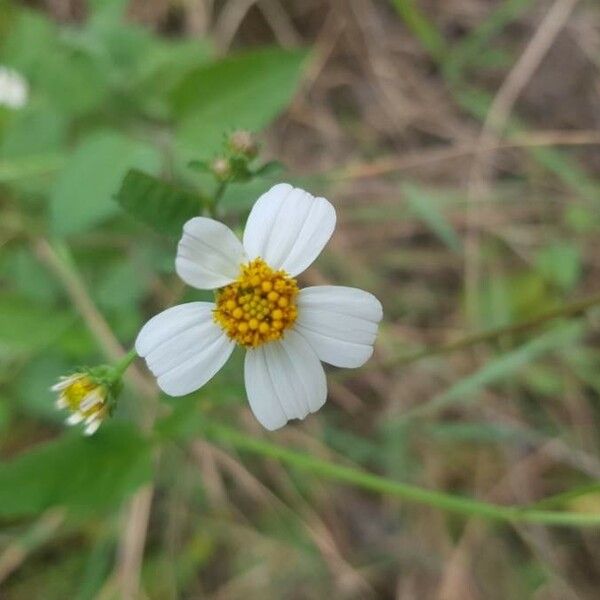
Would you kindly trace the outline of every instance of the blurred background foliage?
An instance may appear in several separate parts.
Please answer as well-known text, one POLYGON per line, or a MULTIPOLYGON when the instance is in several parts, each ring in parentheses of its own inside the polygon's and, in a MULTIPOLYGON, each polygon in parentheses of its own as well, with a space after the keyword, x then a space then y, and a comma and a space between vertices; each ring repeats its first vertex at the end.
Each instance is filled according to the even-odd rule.
MULTIPOLYGON (((500 524, 453 514, 332 482, 318 460, 331 461, 440 491, 506 505, 527 504, 571 490, 551 506, 596 518, 600 512, 598 434, 600 366, 597 301, 600 277, 600 7, 593 0, 289 0, 92 0, 0 1, 0 64, 20 72, 29 84, 29 100, 20 110, 0 106, 0 596, 6 600, 311 598, 596 599, 600 578, 598 529, 554 528, 529 523, 500 524), (214 181, 188 163, 217 157, 226 134, 240 127, 261 133, 262 157, 285 163, 288 178, 332 199, 338 210, 339 227, 327 251, 305 275, 303 284, 337 283, 369 289, 383 301, 385 314, 375 358, 363 370, 329 372, 330 400, 320 415, 267 436, 246 408, 239 355, 201 393, 179 400, 155 397, 143 374, 127 388, 113 421, 90 440, 64 428, 48 386, 73 367, 115 358, 115 339, 128 349, 145 319, 169 305, 203 296, 184 287, 174 273, 175 238, 134 219, 115 200, 127 171, 136 169, 174 184, 191 203, 214 194, 214 181), (280 454, 281 446, 301 450, 321 478, 291 467, 298 459, 280 454), (504 327, 509 331, 476 344, 472 333, 504 327), (466 341, 452 352, 427 350, 457 339, 466 341), (225 436, 206 428, 207 418, 231 428, 225 436)), ((283 175, 267 173, 264 178, 228 186, 220 207, 230 224, 240 224, 259 193, 283 175)))

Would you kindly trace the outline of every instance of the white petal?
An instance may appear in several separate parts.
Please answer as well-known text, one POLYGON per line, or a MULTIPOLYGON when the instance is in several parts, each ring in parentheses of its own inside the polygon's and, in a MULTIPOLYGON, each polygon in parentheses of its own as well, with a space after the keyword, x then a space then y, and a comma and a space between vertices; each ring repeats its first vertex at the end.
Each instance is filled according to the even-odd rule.
POLYGON ((62 409, 67 408, 68 404, 66 398, 61 394, 57 399, 55 402, 55 407, 58 409, 62 409))
POLYGON ((148 367, 157 378, 158 385, 163 391, 172 396, 181 396, 197 390, 216 374, 232 353, 235 344, 213 320, 214 304, 205 302, 194 302, 173 307, 153 317, 141 330, 136 341, 136 352, 146 359, 148 367))
POLYGON ((248 219, 243 238, 244 247, 250 259, 261 257, 274 269, 283 269, 293 276, 302 272, 316 259, 331 236, 335 227, 336 216, 334 208, 325 198, 315 197, 301 189, 292 187, 288 184, 277 184, 259 198, 253 207, 248 219))
POLYGON ((104 396, 98 388, 88 393, 80 404, 79 409, 82 412, 86 412, 93 407, 104 402, 104 396))
POLYGON ((297 300, 298 314, 295 328, 308 342, 321 360, 338 367, 354 368, 362 365, 371 357, 379 323, 383 315, 381 303, 371 294, 359 289, 340 286, 318 286, 301 289, 297 300))
POLYGON ((84 433, 86 436, 90 436, 94 434, 98 429, 101 424, 102 421, 100 419, 96 419, 92 421, 84 428, 84 433))
POLYGON ((81 413, 77 412, 74 413, 72 413, 66 420, 67 425, 76 425, 82 422, 84 418, 84 417, 81 413))
POLYGON ((65 389, 74 382, 78 379, 82 378, 84 376, 81 374, 76 374, 68 376, 61 376, 58 382, 49 389, 54 392, 61 391, 65 389))
POLYGON ((317 411, 325 403, 327 392, 325 374, 320 361, 308 344, 300 335, 293 331, 288 331, 282 341, 268 343, 255 349, 248 350, 245 359, 245 385, 251 409, 258 420, 268 431, 280 428, 290 419, 303 419, 310 413, 317 411))
POLYGON ((84 421, 84 425, 88 425, 92 423, 93 421, 98 420, 98 415, 97 413, 93 413, 85 418, 84 421))
POLYGON ((208 302, 192 302, 172 307, 156 315, 147 322, 140 331, 135 342, 135 348, 138 355, 142 357, 146 356, 164 342, 166 337, 174 336, 205 320, 212 317, 212 312, 215 304, 208 302))
POLYGON ((239 276, 240 264, 247 262, 247 258, 240 242, 233 232, 225 225, 215 220, 203 217, 195 217, 184 224, 184 232, 178 246, 176 262, 176 271, 185 282, 198 289, 213 289, 225 286, 239 276))

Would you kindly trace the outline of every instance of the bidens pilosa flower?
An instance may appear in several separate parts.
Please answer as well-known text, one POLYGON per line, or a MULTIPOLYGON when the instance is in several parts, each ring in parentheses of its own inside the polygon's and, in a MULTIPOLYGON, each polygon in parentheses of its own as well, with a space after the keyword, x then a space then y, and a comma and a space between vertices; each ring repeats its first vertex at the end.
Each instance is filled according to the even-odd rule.
POLYGON ((245 385, 251 409, 264 428, 275 430, 294 418, 302 419, 322 406, 327 396, 325 373, 320 361, 341 367, 359 367, 371 357, 382 310, 380 302, 370 293, 354 288, 334 286, 319 286, 299 289, 295 278, 315 260, 333 233, 336 217, 334 208, 328 201, 286 184, 277 184, 260 197, 252 208, 241 243, 228 227, 212 219, 197 216, 185 224, 176 259, 176 271, 187 284, 199 289, 216 289, 216 302, 193 302, 172 307, 152 318, 141 330, 136 341, 136 350, 156 377, 160 388, 172 397, 192 393, 210 380, 229 358, 236 344, 245 348, 245 385))
POLYGON ((59 394, 56 403, 56 407, 61 410, 66 409, 71 413, 66 420, 67 425, 75 425, 84 422, 85 426, 84 431, 85 435, 92 435, 97 430, 109 413, 108 397, 110 391, 108 385, 97 380, 89 373, 80 372, 69 376, 64 376, 50 389, 59 394))

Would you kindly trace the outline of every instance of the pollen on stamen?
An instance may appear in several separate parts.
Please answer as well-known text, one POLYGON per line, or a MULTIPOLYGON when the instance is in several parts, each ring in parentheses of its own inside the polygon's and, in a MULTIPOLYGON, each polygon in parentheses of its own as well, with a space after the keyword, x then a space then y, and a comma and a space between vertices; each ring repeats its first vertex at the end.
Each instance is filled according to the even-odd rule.
POLYGON ((287 329, 293 325, 297 316, 297 309, 295 299, 299 291, 296 280, 282 270, 274 270, 260 257, 243 266, 236 281, 218 291, 214 313, 214 321, 220 325, 230 338, 246 348, 255 348, 265 343, 281 339, 287 329))

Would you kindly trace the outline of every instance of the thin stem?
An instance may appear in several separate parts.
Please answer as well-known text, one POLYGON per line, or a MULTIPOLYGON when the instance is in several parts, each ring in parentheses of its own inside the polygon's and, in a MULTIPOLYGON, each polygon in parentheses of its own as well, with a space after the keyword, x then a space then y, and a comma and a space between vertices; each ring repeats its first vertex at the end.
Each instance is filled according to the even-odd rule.
MULTIPOLYGON (((67 246, 60 247, 60 252, 44 238, 31 239, 33 251, 39 259, 56 277, 63 286, 69 298, 78 312, 97 341, 102 351, 109 360, 120 363, 127 355, 107 322, 96 306, 89 293, 83 279, 69 253, 67 246)), ((129 375, 129 379, 136 390, 143 395, 153 399, 157 397, 155 386, 147 380, 140 370, 134 369, 129 375)))
MULTIPOLYGON (((33 250, 40 260, 60 281, 73 305, 80 314, 106 356, 119 366, 124 365, 129 366, 135 357, 133 350, 128 353, 124 351, 112 330, 94 303, 88 291, 83 278, 79 272, 74 261, 70 259, 68 247, 64 246, 59 252, 45 238, 32 239, 33 250)), ((121 598, 135 598, 139 588, 140 572, 151 508, 153 486, 149 486, 137 492, 130 502, 126 514, 126 523, 132 524, 124 529, 120 542, 119 559, 117 570, 121 598)), ((141 427, 147 431, 152 429, 158 409, 158 397, 155 386, 147 380, 141 371, 134 367, 128 376, 133 388, 147 401, 142 405, 146 408, 139 416, 141 427)))
POLYGON ((549 511, 517 506, 503 506, 423 488, 409 484, 397 482, 356 468, 343 466, 273 444, 244 434, 220 424, 204 422, 204 434, 214 441, 230 444, 238 449, 274 459, 319 476, 356 486, 373 492, 391 495, 407 501, 432 507, 467 516, 477 516, 492 520, 508 522, 526 522, 550 525, 577 526, 600 526, 600 513, 587 514, 562 511, 549 511))
POLYGON ((223 181, 218 184, 213 197, 211 201, 208 206, 209 215, 213 218, 217 218, 217 211, 218 205, 225 193, 228 183, 229 182, 223 181))
POLYGON ((430 356, 449 353, 476 345, 480 343, 491 341, 504 336, 517 334, 544 324, 549 321, 564 317, 572 317, 584 312, 593 307, 600 304, 600 293, 546 312, 525 321, 495 328, 489 330, 466 336, 460 339, 392 359, 385 365, 391 367, 400 364, 408 364, 430 356))
POLYGON ((560 507, 581 497, 587 495, 598 494, 600 491, 600 483, 596 482, 590 484, 584 485, 543 499, 532 504, 532 508, 540 509, 560 507))
POLYGON ((121 377, 137 357, 138 356, 134 347, 115 365, 115 371, 119 378, 121 377))

